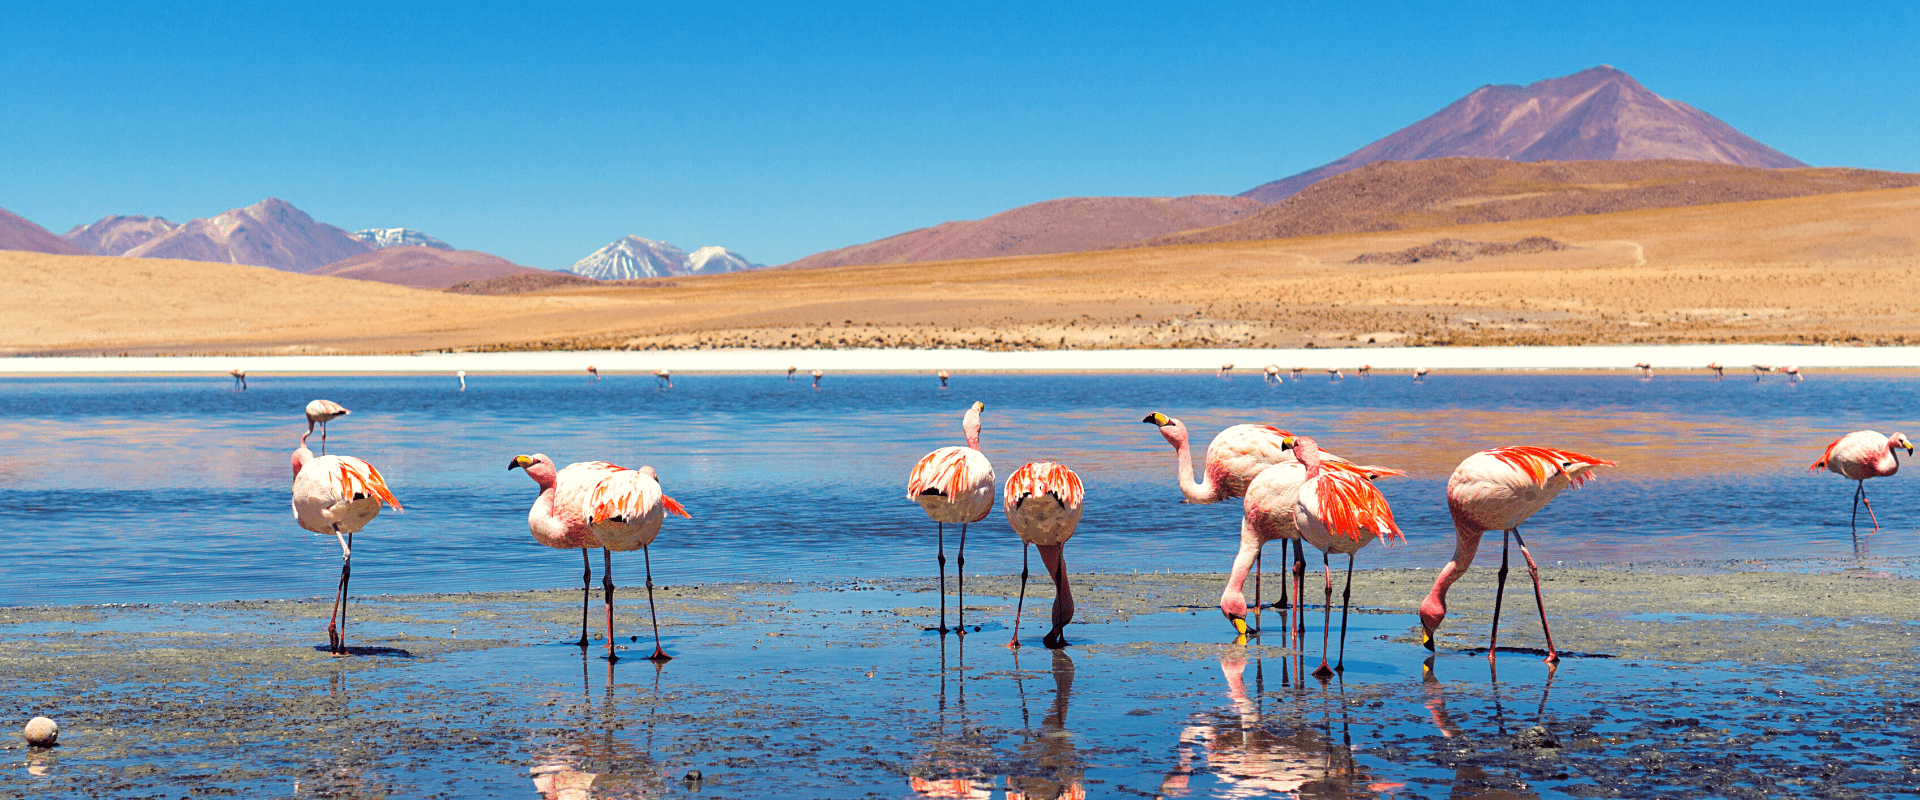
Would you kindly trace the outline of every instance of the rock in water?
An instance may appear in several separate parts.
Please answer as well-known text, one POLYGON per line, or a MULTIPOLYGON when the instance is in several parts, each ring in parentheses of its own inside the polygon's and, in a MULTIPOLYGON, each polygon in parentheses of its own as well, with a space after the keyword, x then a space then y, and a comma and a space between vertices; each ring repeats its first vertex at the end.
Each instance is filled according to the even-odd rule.
POLYGON ((37 716, 26 725, 23 731, 24 737, 29 744, 38 747, 50 747, 56 744, 59 731, 57 723, 52 719, 42 716, 37 716))
POLYGON ((1536 725, 1523 732, 1514 738, 1511 747, 1516 750, 1554 749, 1560 749, 1560 744, 1555 735, 1545 726, 1536 725))

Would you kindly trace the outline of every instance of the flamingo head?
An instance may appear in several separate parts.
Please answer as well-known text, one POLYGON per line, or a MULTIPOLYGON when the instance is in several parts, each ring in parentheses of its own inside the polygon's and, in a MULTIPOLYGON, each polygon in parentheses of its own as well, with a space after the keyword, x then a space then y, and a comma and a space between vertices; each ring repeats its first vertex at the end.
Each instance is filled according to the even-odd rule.
POLYGON ((1422 630, 1421 643, 1430 652, 1435 652, 1437 645, 1437 632, 1446 613, 1446 609, 1443 601, 1437 597, 1430 596, 1422 604, 1419 610, 1422 630))
POLYGON ((314 456, 307 444, 307 440, 311 433, 311 426, 309 431, 301 436, 301 445, 292 455, 291 463, 294 476, 298 476, 305 464, 313 460, 314 456))
POLYGON ((1282 450, 1292 450, 1299 462, 1311 472, 1321 463, 1320 451, 1315 440, 1309 437, 1289 435, 1282 438, 1282 450))
POLYGON ((979 436, 981 429, 981 414, 984 409, 984 403, 976 400, 963 415, 963 432, 970 447, 977 450, 979 446, 979 436))
POLYGON ((1905 449, 1911 457, 1914 452, 1914 447, 1908 438, 1903 433, 1895 432, 1889 438, 1889 450, 1895 447, 1900 447, 1905 449))
POLYGON ((510 462, 508 467, 509 471, 517 468, 524 470, 527 475, 543 486, 551 484, 557 473, 554 462, 546 454, 536 454, 530 455, 517 455, 510 462))
POLYGON ((1153 412, 1142 419, 1142 422, 1157 425, 1162 436, 1177 449, 1186 446, 1189 440, 1188 432, 1183 422, 1177 419, 1171 418, 1160 412, 1153 412))
POLYGON ((1245 620, 1247 609, 1245 597, 1228 597, 1223 599, 1220 610, 1239 635, 1244 637, 1250 633, 1250 629, 1245 620))

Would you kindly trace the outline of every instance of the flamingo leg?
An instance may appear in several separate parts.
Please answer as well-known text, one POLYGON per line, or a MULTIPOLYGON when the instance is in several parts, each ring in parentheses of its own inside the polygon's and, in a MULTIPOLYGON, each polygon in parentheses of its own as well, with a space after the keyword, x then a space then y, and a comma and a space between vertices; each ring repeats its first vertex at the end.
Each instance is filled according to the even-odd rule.
POLYGON ((1536 603, 1541 619, 1548 652, 1545 662, 1550 664, 1557 663, 1560 659, 1551 634, 1544 608, 1544 601, 1536 564, 1516 527, 1513 531, 1514 539, 1519 546, 1528 566, 1536 597, 1536 603))
POLYGON ((937 523, 938 551, 937 562, 939 566, 939 596, 940 618, 937 630, 943 634, 949 630, 945 624, 946 616, 946 581, 945 568, 947 561, 944 551, 944 523, 937 523))
POLYGON ((1329 555, 1323 551, 1323 567, 1325 571, 1325 599, 1323 605, 1323 635, 1322 662, 1313 674, 1322 679, 1333 676, 1334 672, 1329 667, 1325 658, 1329 639, 1332 586, 1329 555))
POLYGON ((1294 577, 1294 597, 1293 610, 1294 616, 1293 633, 1296 645, 1303 643, 1304 639, 1304 589, 1305 563, 1303 545, 1301 540, 1297 538, 1292 540, 1294 555, 1293 573, 1294 577))
POLYGON ((348 538, 339 532, 336 524, 334 530, 343 552, 342 576, 336 587, 336 597, 329 618, 328 635, 330 652, 341 653, 343 646, 343 637, 341 632, 344 627, 344 619, 336 629, 336 618, 343 617, 342 608, 342 600, 346 590, 347 576, 350 566, 350 546, 348 538))
POLYGON ((967 530, 967 523, 963 523, 959 542, 956 554, 956 578, 958 586, 958 604, 956 608, 957 620, 957 633, 963 637, 966 633, 964 618, 965 597, 964 590, 964 547, 967 530))
POLYGON ((1351 592, 1351 579, 1353 568, 1353 555, 1349 553, 1349 566, 1347 572, 1346 580, 1343 590, 1342 636, 1340 642, 1339 654, 1335 667, 1336 672, 1344 672, 1344 641, 1346 636, 1351 592))
POLYGON ((660 644, 657 619, 653 594, 653 583, 651 578, 650 561, 650 552, 648 547, 643 546, 643 559, 646 570, 646 583, 648 594, 650 615, 656 646, 654 653, 647 658, 652 661, 663 663, 671 659, 669 655, 665 653, 660 644))
POLYGON ((1497 575, 1496 600, 1488 650, 1488 658, 1491 663, 1494 659, 1497 648, 1497 642, 1499 619, 1504 593, 1504 587, 1509 569, 1509 552, 1512 530, 1505 530, 1503 535, 1502 563, 1497 575))
POLYGON ((617 662, 618 657, 615 651, 614 636, 614 608, 615 588, 611 575, 611 559, 610 550, 603 547, 603 595, 606 614, 606 629, 607 657, 610 662, 617 662))
POLYGON ((1020 585, 1019 598, 1016 608, 1016 617, 1011 639, 1008 645, 1009 648, 1019 648, 1018 635, 1026 588, 1030 574, 1029 549, 1028 544, 1023 541, 1023 565, 1020 585))
POLYGON ((587 548, 582 548, 584 570, 583 577, 583 596, 581 610, 581 629, 580 637, 576 644, 584 650, 590 646, 587 631, 588 608, 591 590, 591 568, 590 555, 587 548))
POLYGON ((1039 547, 1043 563, 1048 569, 1056 590, 1051 617, 1052 628, 1043 639, 1043 644, 1050 649, 1064 648, 1069 644, 1064 636, 1064 626, 1072 621, 1074 607, 1064 559, 1064 551, 1062 545, 1039 547))
POLYGON ((1877 521, 1877 517, 1871 507, 1870 500, 1864 490, 1864 480, 1858 482, 1859 485, 1858 489, 1861 502, 1866 506, 1873 524, 1875 534, 1880 531, 1877 521))

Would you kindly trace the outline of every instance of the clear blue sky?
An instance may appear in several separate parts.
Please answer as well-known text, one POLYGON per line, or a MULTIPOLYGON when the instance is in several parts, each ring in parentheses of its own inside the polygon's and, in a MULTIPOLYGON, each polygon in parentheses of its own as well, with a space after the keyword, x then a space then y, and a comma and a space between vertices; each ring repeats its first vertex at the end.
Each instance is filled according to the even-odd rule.
POLYGON ((1232 193, 1327 162, 1414 121, 1485 83, 1528 83, 1608 62, 1660 94, 1690 103, 1808 164, 1920 171, 1920 20, 1913 4, 1724 3, 1454 4, 1220 3, 1173 11, 1168 3, 578 4, 291 4, 252 2, 222 6, 10 4, 0 22, 0 205, 58 232, 109 214, 160 214, 178 222, 279 195, 321 220, 347 228, 409 227, 536 267, 562 268, 621 235, 635 234, 691 248, 718 243, 765 263, 1061 196, 1232 193))

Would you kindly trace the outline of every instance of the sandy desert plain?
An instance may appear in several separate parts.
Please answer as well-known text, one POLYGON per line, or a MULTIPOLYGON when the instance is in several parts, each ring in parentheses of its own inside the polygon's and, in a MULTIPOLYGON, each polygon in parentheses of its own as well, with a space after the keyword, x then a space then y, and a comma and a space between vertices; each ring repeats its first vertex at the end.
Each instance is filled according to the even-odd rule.
POLYGON ((1229 348, 1731 342, 1905 344, 1920 339, 1920 315, 1906 299, 1920 294, 1920 187, 1388 232, 941 262, 748 272, 486 296, 463 295, 219 263, 0 252, 0 285, 9 301, 0 319, 0 355, 362 354, 437 351, 732 348, 1229 348), (1537 235, 1571 247, 1558 251, 1393 265, 1352 263, 1360 254, 1402 251, 1445 239, 1509 243, 1537 235))

